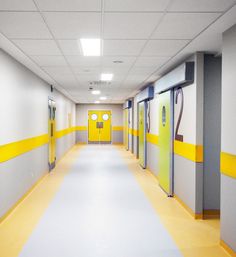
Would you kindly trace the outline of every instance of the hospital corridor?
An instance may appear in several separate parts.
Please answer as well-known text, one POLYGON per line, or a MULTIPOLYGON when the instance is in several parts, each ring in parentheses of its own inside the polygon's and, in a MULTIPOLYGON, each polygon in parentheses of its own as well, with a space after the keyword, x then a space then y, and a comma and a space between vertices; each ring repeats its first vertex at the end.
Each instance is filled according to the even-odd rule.
POLYGON ((20 0, 0 0, 0 257, 236 257, 236 99, 236 0, 20 0))

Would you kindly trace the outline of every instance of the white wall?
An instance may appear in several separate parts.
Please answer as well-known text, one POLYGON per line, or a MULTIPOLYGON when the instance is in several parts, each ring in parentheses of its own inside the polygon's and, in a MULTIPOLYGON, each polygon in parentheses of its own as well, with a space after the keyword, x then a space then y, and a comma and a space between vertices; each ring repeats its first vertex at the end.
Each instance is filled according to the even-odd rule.
MULTIPOLYGON (((221 144, 221 152, 229 154, 236 160, 236 89, 236 25, 230 29, 223 34, 223 41, 222 64, 222 99, 221 144)), ((221 239, 236 252, 236 175, 234 171, 234 176, 230 176, 221 174, 221 239)), ((236 165, 234 160, 234 167, 236 165)))
MULTIPOLYGON (((50 86, 14 59, 4 52, 0 50, 0 118, 1 123, 0 130, 0 145, 4 145, 10 143, 46 134, 48 134, 48 97, 51 96, 56 102, 57 110, 56 115, 57 119, 56 123, 57 131, 68 128, 68 113, 72 113, 73 124, 75 124, 75 104, 70 100, 56 90, 52 94, 50 91, 50 86)), ((40 177, 48 171, 48 145, 46 144, 31 151, 4 162, 0 164, 0 217, 10 209, 32 186, 40 177)), ((57 140, 57 160, 61 158, 66 151, 75 143, 75 132, 57 140)))

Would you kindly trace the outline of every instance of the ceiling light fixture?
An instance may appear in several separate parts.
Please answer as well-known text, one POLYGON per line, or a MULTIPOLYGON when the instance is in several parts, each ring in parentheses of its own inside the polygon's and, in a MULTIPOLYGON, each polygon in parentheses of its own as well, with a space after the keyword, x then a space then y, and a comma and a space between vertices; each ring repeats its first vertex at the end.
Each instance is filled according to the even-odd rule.
POLYGON ((101 92, 98 90, 93 90, 92 93, 94 95, 99 95, 101 92))
POLYGON ((101 54, 101 40, 99 39, 88 39, 82 38, 81 37, 80 42, 82 49, 82 51, 84 56, 100 56, 101 54))
POLYGON ((111 81, 113 78, 113 74, 107 73, 102 73, 101 76, 101 81, 111 81))
POLYGON ((100 100, 106 100, 108 98, 104 96, 102 96, 101 98, 100 96, 100 100))
POLYGON ((93 103, 98 104, 100 103, 100 101, 96 101, 93 103))

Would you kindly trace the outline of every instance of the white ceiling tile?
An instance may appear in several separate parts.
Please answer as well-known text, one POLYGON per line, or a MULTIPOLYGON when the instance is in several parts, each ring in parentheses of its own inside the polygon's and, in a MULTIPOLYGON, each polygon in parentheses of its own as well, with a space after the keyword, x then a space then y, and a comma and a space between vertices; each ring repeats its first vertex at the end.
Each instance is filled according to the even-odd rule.
POLYGON ((0 10, 23 11, 32 11, 36 10, 36 6, 34 4, 32 0, 1 0, 0 3, 0 10))
POLYGON ((162 15, 159 13, 105 13, 104 22, 104 38, 107 39, 147 39, 151 34, 155 27, 159 22, 162 15))
POLYGON ((61 53, 56 44, 53 40, 14 40, 13 42, 22 50, 27 54, 30 55, 61 55, 61 53))
POLYGON ((52 38, 44 22, 39 13, 33 12, 1 12, 0 15, 0 31, 5 34, 8 38, 21 38, 40 39, 44 38, 45 39, 49 38, 48 39, 52 38))
POLYGON ((40 9, 40 10, 45 11, 101 11, 101 0, 85 0, 87 1, 81 0, 37 0, 37 4, 40 9))
POLYGON ((174 0, 172 4, 168 10, 170 11, 189 12, 204 12, 213 11, 211 12, 218 11, 224 11, 226 10, 236 2, 235 0, 196 0, 174 0))
POLYGON ((141 0, 124 0, 126 1, 118 0, 106 0, 105 3, 105 11, 140 11, 144 12, 149 11, 164 11, 168 4, 168 1, 166 0, 141 0))
POLYGON ((78 40, 58 40, 58 42, 62 51, 64 55, 82 55, 81 53, 80 46, 78 42, 78 40))
POLYGON ((73 76, 65 75, 61 76, 57 75, 58 76, 54 75, 53 77, 55 80, 56 81, 64 87, 64 88, 73 87, 75 88, 78 84, 78 83, 74 77, 73 76))
POLYGON ((170 57, 146 57, 142 56, 140 57, 139 57, 135 64, 135 67, 155 67, 157 68, 165 63, 170 57))
POLYGON ((110 55, 114 56, 119 55, 129 55, 127 56, 139 55, 140 52, 146 41, 147 40, 104 40, 103 45, 103 54, 106 55, 110 55))
POLYGON ((148 76, 153 73, 156 69, 156 67, 151 66, 149 67, 134 67, 130 70, 129 75, 130 76, 138 76, 136 77, 140 76, 143 77, 148 76))
POLYGON ((32 59, 40 66, 66 66, 67 64, 64 57, 62 56, 31 56, 32 59))
POLYGON ((57 66, 43 66, 42 69, 44 70, 52 76, 54 77, 58 76, 56 77, 67 76, 73 76, 73 74, 68 66, 63 67, 57 66))
POLYGON ((100 77, 99 78, 99 74, 90 74, 88 75, 76 75, 78 81, 80 82, 84 82, 88 84, 89 86, 89 82, 92 81, 99 81, 100 77))
POLYGON ((92 57, 76 56, 66 56, 67 61, 68 61, 71 66, 86 67, 84 68, 96 67, 100 66, 101 60, 101 58, 99 57, 92 57))
POLYGON ((154 33, 152 37, 154 39, 191 39, 193 38, 203 30, 219 16, 219 13, 170 13, 166 14, 161 23, 158 27, 154 33))
POLYGON ((103 56, 102 59, 102 66, 105 67, 125 67, 133 65, 136 59, 136 57, 126 56, 119 56, 115 57, 109 56, 103 56), (117 60, 124 62, 119 64, 113 62, 117 60))
POLYGON ((50 12, 45 14, 45 16, 48 24, 55 37, 58 39, 69 39, 90 38, 100 38, 101 20, 101 13, 94 13, 88 12, 84 13, 78 12, 50 12))
POLYGON ((142 54, 144 56, 173 56, 189 42, 189 40, 150 40, 146 46, 142 54))
POLYGON ((72 69, 75 74, 82 75, 87 75, 96 73, 100 73, 101 72, 101 68, 99 67, 84 67, 86 68, 79 66, 71 66, 72 69))

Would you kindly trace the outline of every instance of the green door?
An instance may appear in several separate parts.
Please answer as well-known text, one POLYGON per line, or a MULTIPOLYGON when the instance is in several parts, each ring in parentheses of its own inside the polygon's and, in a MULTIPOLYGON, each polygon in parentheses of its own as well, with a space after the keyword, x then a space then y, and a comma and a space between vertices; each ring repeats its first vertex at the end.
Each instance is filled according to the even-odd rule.
POLYGON ((139 148, 139 155, 138 153, 139 158, 139 162, 142 167, 145 168, 146 168, 146 102, 140 102, 139 105, 139 145, 138 150, 139 148))
POLYGON ((158 169, 159 171, 158 176, 160 185, 166 193, 170 196, 173 194, 172 169, 172 162, 173 157, 172 148, 173 148, 172 131, 173 123, 172 125, 173 116, 172 118, 173 113, 172 108, 172 93, 170 90, 159 95, 159 151, 160 149, 159 156, 158 169))

